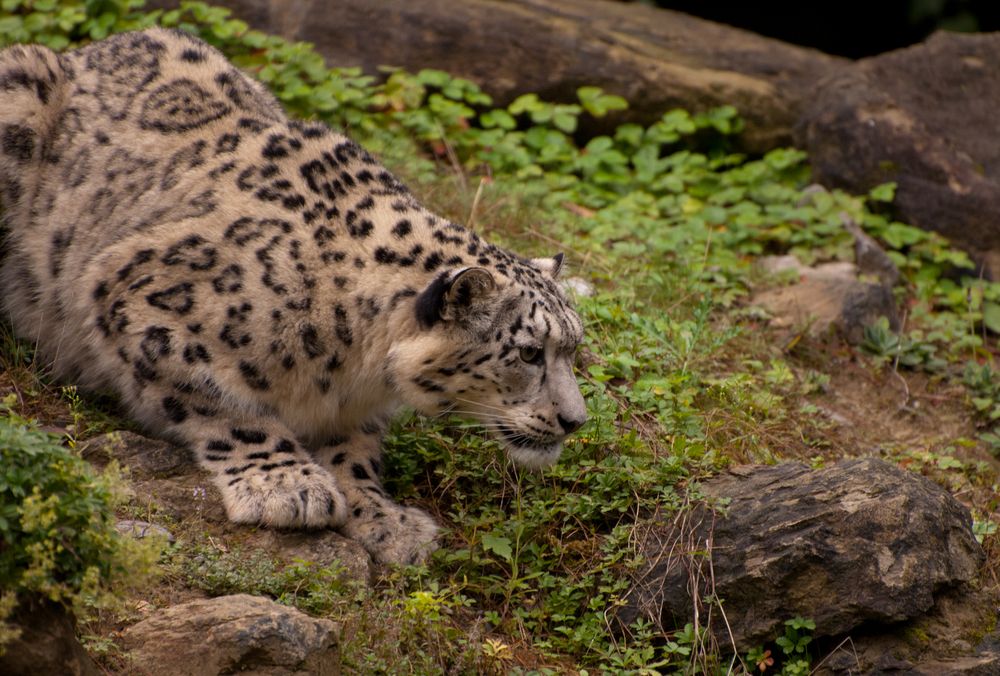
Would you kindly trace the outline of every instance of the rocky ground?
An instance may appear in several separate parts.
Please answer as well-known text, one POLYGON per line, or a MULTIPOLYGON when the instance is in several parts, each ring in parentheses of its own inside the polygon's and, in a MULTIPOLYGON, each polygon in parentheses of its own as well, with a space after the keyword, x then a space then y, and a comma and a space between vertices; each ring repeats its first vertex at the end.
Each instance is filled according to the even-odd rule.
MULTIPOLYGON (((920 450, 940 447, 941 441, 968 438, 975 434, 959 390, 927 377, 874 367, 844 342, 806 337, 796 351, 798 368, 822 367, 830 380, 808 399, 828 420, 819 456, 815 445, 783 449, 787 461, 776 465, 737 465, 702 485, 705 505, 659 524, 655 518, 635 532, 636 545, 646 552, 647 565, 633 574, 633 588, 616 620, 624 626, 645 615, 667 628, 689 621, 696 607, 708 615, 720 612, 708 599, 726 598, 724 621, 715 620, 714 650, 737 648, 742 652, 781 632, 783 618, 792 615, 812 618, 824 629, 813 636, 824 660, 819 673, 993 674, 1000 670, 1000 639, 993 634, 996 598, 995 562, 972 537, 970 507, 983 514, 996 498, 982 477, 994 476, 1000 464, 978 445, 957 446, 949 460, 971 469, 957 474, 940 455, 920 450)), ((319 619, 260 595, 222 594, 172 574, 127 603, 129 610, 87 627, 92 650, 98 637, 115 645, 115 658, 101 657, 102 669, 131 674, 211 674, 241 671, 264 674, 340 674, 342 623, 319 619)), ((334 532, 286 533, 238 526, 227 522, 214 489, 186 450, 125 430, 90 438, 79 446, 83 456, 100 467, 114 460, 129 468, 132 498, 120 515, 119 530, 134 537, 162 537, 208 543, 215 554, 265 552, 284 563, 335 567, 339 584, 369 586, 390 572, 374 565, 361 547, 334 532)), ((63 616, 31 612, 25 625, 40 624, 23 638, 34 645, 69 641, 64 652, 31 652, 32 669, 49 659, 54 673, 97 673, 64 633, 73 629, 63 616)), ((547 663, 529 654, 519 657, 527 665, 547 663)), ((11 381, 0 378, 0 394, 11 389, 11 381)), ((52 429, 63 429, 70 421, 53 419, 52 429)), ((233 580, 227 588, 236 589, 247 580, 233 580)), ((774 338, 780 330, 764 329, 774 338)))

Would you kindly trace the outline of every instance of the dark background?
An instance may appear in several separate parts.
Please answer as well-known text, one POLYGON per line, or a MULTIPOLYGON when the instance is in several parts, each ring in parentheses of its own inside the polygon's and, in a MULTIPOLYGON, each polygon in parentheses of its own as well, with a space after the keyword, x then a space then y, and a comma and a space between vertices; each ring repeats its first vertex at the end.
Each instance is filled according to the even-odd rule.
POLYGON ((868 56, 919 42, 936 29, 958 30, 967 32, 1000 30, 1000 0, 801 0, 795 3, 770 0, 717 1, 713 0, 640 0, 647 4, 673 9, 707 19, 743 28, 792 43, 816 48, 829 53, 855 58, 868 56))

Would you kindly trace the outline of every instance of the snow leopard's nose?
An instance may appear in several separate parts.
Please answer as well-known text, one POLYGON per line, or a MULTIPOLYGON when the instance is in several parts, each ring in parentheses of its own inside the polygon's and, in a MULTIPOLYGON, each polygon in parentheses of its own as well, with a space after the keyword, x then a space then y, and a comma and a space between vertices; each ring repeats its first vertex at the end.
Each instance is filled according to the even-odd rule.
POLYGON ((586 421, 585 417, 581 419, 570 419, 564 418, 561 414, 557 414, 557 420, 566 434, 569 434, 580 428, 586 421))

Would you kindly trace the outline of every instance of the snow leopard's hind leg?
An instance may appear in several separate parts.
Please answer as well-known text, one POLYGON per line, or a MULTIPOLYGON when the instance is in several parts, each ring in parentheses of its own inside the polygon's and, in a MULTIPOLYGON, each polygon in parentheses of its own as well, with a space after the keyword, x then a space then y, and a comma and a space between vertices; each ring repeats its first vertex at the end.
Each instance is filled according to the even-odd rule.
POLYGON ((69 78, 58 55, 47 48, 36 45, 17 45, 0 51, 0 290, 0 311, 6 319, 16 318, 20 337, 36 338, 28 327, 38 327, 43 312, 41 295, 42 272, 37 270, 39 229, 36 213, 36 201, 46 167, 52 158, 52 136, 62 114, 69 86, 69 78))
POLYGON ((65 100, 69 79, 58 55, 46 47, 35 45, 16 45, 0 51, 0 193, 7 226, 15 229, 28 226, 27 216, 40 179, 39 167, 46 157, 50 133, 57 123, 65 100))

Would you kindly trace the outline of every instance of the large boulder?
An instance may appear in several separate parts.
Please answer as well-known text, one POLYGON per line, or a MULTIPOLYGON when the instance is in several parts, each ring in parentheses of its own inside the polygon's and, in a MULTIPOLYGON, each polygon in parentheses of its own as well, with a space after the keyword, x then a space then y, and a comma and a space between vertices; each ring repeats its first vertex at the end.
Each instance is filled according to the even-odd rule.
MULTIPOLYGON (((815 81, 844 64, 845 60, 672 11, 640 5, 593 0, 387 0, 376 2, 356 2, 325 0, 223 0, 219 2, 256 28, 314 44, 331 66, 361 66, 371 74, 382 64, 410 69, 436 68, 474 81, 503 105, 522 93, 534 92, 549 100, 576 101, 576 88, 594 84, 631 101, 628 119, 650 122, 676 106, 698 111, 722 105, 735 105, 748 123, 742 140, 750 150, 763 150, 791 142, 793 127, 815 81)), ((179 0, 153 0, 152 6, 175 7, 179 0)))
POLYGON ((797 142, 809 151, 817 181, 859 193, 890 180, 897 183, 895 206, 901 219, 925 229, 941 232, 981 258, 994 278, 1000 279, 1000 232, 995 215, 1000 212, 1000 137, 997 133, 997 111, 1000 107, 1000 33, 971 35, 942 32, 915 46, 870 58, 826 76, 806 106, 797 130, 797 142))
POLYGON ((639 542, 648 564, 636 575, 635 586, 619 619, 627 624, 642 616, 668 628, 691 620, 693 605, 711 597, 722 598, 727 624, 717 620, 713 628, 719 641, 745 650, 781 635, 784 621, 799 616, 814 620, 816 636, 841 636, 869 623, 895 623, 925 614, 944 593, 964 590, 975 581, 984 553, 972 534, 970 513, 946 491, 926 479, 876 458, 845 460, 818 471, 798 463, 737 467, 705 483, 702 490, 714 501, 729 500, 719 515, 706 508, 697 509, 683 524, 653 525, 639 542))
POLYGON ((250 672, 261 675, 280 676, 295 674, 333 675, 339 673, 339 626, 329 620, 312 618, 299 611, 264 598, 242 594, 188 602, 167 608, 127 629, 124 634, 124 642, 139 673, 168 676, 212 676, 225 673, 250 672))

